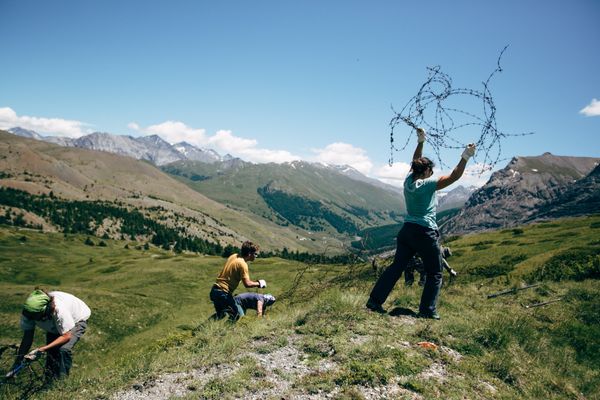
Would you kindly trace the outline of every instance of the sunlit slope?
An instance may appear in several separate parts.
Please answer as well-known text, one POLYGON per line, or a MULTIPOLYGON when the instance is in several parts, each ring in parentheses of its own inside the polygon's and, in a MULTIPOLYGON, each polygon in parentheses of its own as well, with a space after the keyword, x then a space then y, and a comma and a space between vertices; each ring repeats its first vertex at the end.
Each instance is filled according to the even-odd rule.
POLYGON ((566 219, 449 239, 447 243, 455 254, 448 260, 460 276, 443 286, 438 307, 443 320, 435 322, 402 315, 418 309, 421 287, 405 287, 400 281, 384 306, 397 314, 383 316, 364 311, 364 304, 376 278, 371 264, 309 266, 276 259, 259 259, 250 266, 252 277, 268 280, 268 290, 279 299, 264 321, 249 316, 235 326, 205 321, 213 311, 207 293, 225 259, 187 254, 180 255, 152 248, 148 251, 124 248, 126 242, 109 240, 106 247, 83 245, 85 237, 0 228, 0 342, 13 342, 19 339, 18 314, 23 298, 35 283, 71 292, 85 299, 94 312, 87 335, 77 348, 75 369, 69 380, 39 395, 40 399, 79 398, 138 398, 113 396, 151 395, 169 382, 188 398, 321 398, 325 397, 358 398, 479 398, 526 399, 599 398, 600 379, 598 368, 600 325, 597 303, 600 299, 600 216, 566 219), (488 299, 488 295, 534 283, 540 286, 488 299), (418 342, 433 342, 435 350, 422 348, 418 342))
POLYGON ((287 248, 318 252, 323 249, 322 243, 317 241, 301 241, 297 239, 297 232, 265 220, 257 221, 247 214, 237 211, 207 197, 170 177, 149 163, 105 152, 59 146, 45 142, 22 138, 0 131, 0 157, 1 185, 28 191, 32 193, 52 193, 58 197, 74 200, 106 200, 144 209, 160 207, 182 215, 184 219, 207 221, 202 226, 196 226, 201 237, 218 240, 225 244, 239 245, 243 240, 251 239, 268 248, 287 248))
POLYGON ((245 210, 263 218, 283 224, 291 224, 309 230, 317 231, 322 230, 338 233, 353 234, 362 229, 396 222, 404 211, 403 198, 398 193, 367 182, 354 179, 341 173, 339 169, 317 164, 297 161, 281 164, 256 164, 246 163, 240 160, 232 160, 222 163, 209 164, 196 162, 179 162, 163 167, 163 170, 177 177, 194 189, 215 200, 241 210, 245 210))

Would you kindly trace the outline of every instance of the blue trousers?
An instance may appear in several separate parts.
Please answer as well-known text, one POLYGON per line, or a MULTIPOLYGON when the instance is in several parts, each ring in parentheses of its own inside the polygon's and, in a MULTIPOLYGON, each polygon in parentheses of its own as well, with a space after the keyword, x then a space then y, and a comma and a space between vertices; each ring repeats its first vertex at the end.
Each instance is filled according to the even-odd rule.
POLYGON ((212 287, 210 294, 210 299, 213 303, 215 309, 216 315, 216 319, 221 319, 228 315, 231 321, 237 321, 240 317, 244 315, 243 311, 241 307, 235 300, 233 296, 229 293, 222 290, 216 285, 212 287))
POLYGON ((398 234, 397 239, 397 247, 393 263, 380 276, 370 294, 371 301, 377 304, 383 304, 406 268, 409 262, 417 252, 423 261, 426 278, 420 303, 419 312, 427 314, 435 313, 437 301, 442 284, 442 273, 443 269, 442 258, 439 242, 439 231, 412 223, 405 223, 398 234))

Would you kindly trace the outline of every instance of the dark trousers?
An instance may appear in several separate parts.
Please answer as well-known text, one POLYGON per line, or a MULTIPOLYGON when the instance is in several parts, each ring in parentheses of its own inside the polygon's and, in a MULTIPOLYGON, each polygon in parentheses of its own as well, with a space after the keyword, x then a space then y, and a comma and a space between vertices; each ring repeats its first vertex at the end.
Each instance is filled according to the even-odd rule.
MULTIPOLYGON (((72 349, 86 331, 87 325, 87 321, 79 321, 71 331, 71 339, 66 343, 59 347, 52 348, 47 351, 46 366, 46 373, 49 378, 59 378, 62 376, 68 375, 72 365, 72 349)), ((62 335, 46 332, 46 343, 49 344, 62 335)))
POLYGON ((377 304, 383 304, 386 300, 401 275, 405 270, 409 262, 416 253, 421 257, 426 275, 425 283, 419 308, 419 312, 427 314, 435 313, 438 296, 442 285, 442 257, 439 244, 439 231, 412 223, 405 223, 397 236, 397 247, 393 263, 387 268, 377 281, 370 295, 371 300, 377 304))
POLYGON ((218 286, 214 285, 211 290, 210 295, 210 299, 213 303, 215 309, 216 315, 216 319, 221 319, 228 315, 231 321, 237 321, 241 316, 240 308, 234 298, 231 294, 220 289, 218 286))

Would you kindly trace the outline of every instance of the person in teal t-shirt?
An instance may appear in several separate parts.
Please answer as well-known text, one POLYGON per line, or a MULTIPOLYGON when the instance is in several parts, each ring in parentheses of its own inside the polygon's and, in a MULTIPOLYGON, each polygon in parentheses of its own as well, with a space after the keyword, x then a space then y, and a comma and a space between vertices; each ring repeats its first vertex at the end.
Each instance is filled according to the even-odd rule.
POLYGON ((411 170, 404 183, 404 193, 408 215, 397 237, 397 247, 393 263, 389 266, 379 278, 372 290, 366 306, 370 310, 381 313, 386 313, 382 306, 411 259, 417 253, 423 261, 426 274, 426 279, 419 308, 419 317, 436 319, 440 318, 436 308, 437 301, 442 283, 443 262, 439 242, 439 232, 436 220, 435 192, 445 188, 458 180, 463 174, 467 161, 475 154, 475 144, 469 144, 463 152, 459 162, 450 175, 443 176, 438 179, 432 178, 434 163, 428 158, 422 156, 423 145, 426 138, 426 132, 421 128, 417 128, 418 144, 413 155, 411 170))

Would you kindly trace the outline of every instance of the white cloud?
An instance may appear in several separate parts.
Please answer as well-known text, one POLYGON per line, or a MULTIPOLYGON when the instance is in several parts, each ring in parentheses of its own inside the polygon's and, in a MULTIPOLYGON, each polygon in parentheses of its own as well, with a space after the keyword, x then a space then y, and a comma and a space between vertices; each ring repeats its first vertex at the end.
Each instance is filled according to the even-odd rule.
POLYGON ((374 176, 378 179, 385 183, 399 187, 403 187, 403 183, 410 170, 410 164, 399 162, 397 162, 391 165, 387 164, 380 167, 375 171, 374 176))
POLYGON ((90 132, 85 127, 90 125, 83 122, 73 120, 69 120, 57 118, 46 118, 26 116, 19 116, 15 111, 8 107, 0 108, 0 129, 9 129, 13 127, 20 127, 26 129, 35 131, 43 135, 48 135, 68 137, 80 137, 90 132))
POLYGON ((258 148, 258 142, 254 139, 250 139, 234 136, 230 130, 220 130, 214 135, 207 138, 207 145, 223 153, 228 153, 232 155, 237 156, 245 160, 260 163, 266 163, 270 162, 281 163, 300 159, 301 158, 285 150, 274 150, 258 148))
POLYGON ((274 150, 264 149, 252 148, 248 149, 241 153, 242 158, 251 161, 258 163, 266 163, 270 162, 279 163, 288 162, 301 159, 300 157, 293 154, 285 150, 274 150))
POLYGON ((266 163, 270 162, 281 163, 301 159, 286 150, 274 150, 259 148, 258 143, 255 139, 249 139, 233 135, 231 131, 227 130, 220 130, 212 136, 208 136, 205 129, 197 129, 190 127, 183 123, 178 121, 167 121, 160 124, 150 126, 142 129, 137 123, 133 122, 127 124, 129 128, 147 135, 155 134, 172 144, 183 141, 187 142, 200 147, 207 147, 215 150, 221 154, 230 154, 248 161, 259 163, 266 163))
POLYGON ((366 153, 364 149, 356 147, 350 144, 339 142, 338 142, 327 145, 324 149, 311 149, 316 155, 313 160, 323 163, 337 165, 347 165, 351 166, 360 172, 366 175, 370 173, 373 165, 366 153))
POLYGON ((600 116, 600 101, 594 98, 593 98, 590 104, 585 107, 581 110, 578 112, 586 116, 600 116))
POLYGON ((253 139, 249 139, 238 137, 233 135, 231 131, 227 130, 219 130, 216 134, 211 137, 207 138, 207 144, 217 147, 221 149, 224 149, 228 152, 237 154, 246 152, 251 149, 256 148, 257 144, 257 141, 253 139))
POLYGON ((184 141, 197 146, 204 146, 206 143, 205 129, 196 129, 189 127, 183 123, 178 121, 165 121, 163 123, 142 128, 137 123, 133 122, 127 124, 129 128, 143 133, 149 135, 157 135, 166 141, 172 144, 184 141))

